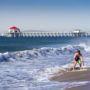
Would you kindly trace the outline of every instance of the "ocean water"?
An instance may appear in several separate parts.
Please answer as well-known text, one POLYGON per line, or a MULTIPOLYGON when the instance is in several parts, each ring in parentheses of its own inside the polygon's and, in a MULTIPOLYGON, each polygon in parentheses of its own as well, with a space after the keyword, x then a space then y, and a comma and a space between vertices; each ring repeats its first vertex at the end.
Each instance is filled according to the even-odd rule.
MULTIPOLYGON (((24 50, 20 51, 22 50, 11 51, 13 52, 5 51, 0 53, 0 90, 63 90, 68 87, 72 87, 82 85, 87 83, 90 81, 76 82, 64 82, 54 81, 50 81, 49 78, 50 77, 57 72, 63 67, 63 68, 67 67, 71 62, 72 64, 73 59, 73 55, 77 49, 81 50, 85 63, 85 67, 90 67, 90 38, 88 37, 83 37, 81 38, 76 38, 69 40, 69 37, 67 41, 68 42, 64 41, 62 42, 45 45, 39 45, 41 46, 37 48, 35 45, 33 48, 24 50)), ((63 38, 62 40, 64 40, 63 38)))

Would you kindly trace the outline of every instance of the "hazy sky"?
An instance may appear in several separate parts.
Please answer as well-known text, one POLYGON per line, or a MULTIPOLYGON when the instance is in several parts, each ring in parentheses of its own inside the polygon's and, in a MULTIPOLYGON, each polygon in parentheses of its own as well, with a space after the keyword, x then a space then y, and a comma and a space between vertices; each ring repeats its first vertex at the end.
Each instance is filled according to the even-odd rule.
POLYGON ((0 32, 4 32, 8 31, 9 27, 12 26, 16 26, 20 28, 22 29, 20 30, 31 30, 29 29, 38 30, 55 31, 63 31, 65 32, 70 31, 77 28, 88 31, 90 30, 90 0, 0 0, 0 32))

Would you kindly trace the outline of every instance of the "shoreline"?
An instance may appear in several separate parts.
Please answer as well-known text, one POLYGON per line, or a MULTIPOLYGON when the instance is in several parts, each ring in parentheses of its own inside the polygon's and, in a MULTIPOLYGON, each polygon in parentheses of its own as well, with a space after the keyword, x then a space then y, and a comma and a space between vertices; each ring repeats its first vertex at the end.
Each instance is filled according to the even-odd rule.
POLYGON ((63 72, 63 74, 61 74, 61 72, 56 74, 48 79, 52 80, 50 81, 58 81, 63 82, 67 82, 80 81, 88 81, 89 80, 90 82, 90 77, 89 79, 90 75, 90 70, 84 70, 80 71, 75 71, 67 72, 63 72))
MULTIPOLYGON (((61 72, 58 73, 51 77, 50 80, 53 81, 66 82, 76 82, 80 81, 81 82, 86 81, 90 81, 90 69, 86 69, 88 70, 74 71, 63 72, 63 74, 61 74, 61 72)), ((74 88, 74 86, 70 88, 66 88, 65 90, 90 90, 90 83, 87 83, 87 84, 79 86, 75 86, 74 88)))
POLYGON ((88 84, 75 87, 67 88, 63 90, 90 90, 90 83, 88 83, 88 84))

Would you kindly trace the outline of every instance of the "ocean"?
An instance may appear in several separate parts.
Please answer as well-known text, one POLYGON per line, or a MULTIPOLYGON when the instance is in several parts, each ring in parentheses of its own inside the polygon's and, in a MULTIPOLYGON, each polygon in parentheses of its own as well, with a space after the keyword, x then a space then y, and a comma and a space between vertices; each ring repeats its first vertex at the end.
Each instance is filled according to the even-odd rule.
POLYGON ((53 41, 48 41, 47 44, 42 43, 44 44, 39 43, 38 45, 38 41, 34 43, 36 44, 34 45, 31 44, 27 50, 27 48, 23 50, 17 49, 8 48, 6 51, 5 48, 2 48, 0 54, 0 90, 63 90, 68 87, 71 87, 83 85, 89 82, 90 81, 74 82, 66 82, 54 81, 50 81, 49 78, 54 74, 60 70, 60 68, 64 68, 68 67, 71 62, 72 64, 73 58, 73 56, 77 49, 79 49, 81 52, 83 56, 85 63, 85 67, 90 67, 90 37, 75 37, 71 39, 68 37, 65 39, 63 36, 60 41, 60 39, 58 39, 52 43, 51 42, 53 41))

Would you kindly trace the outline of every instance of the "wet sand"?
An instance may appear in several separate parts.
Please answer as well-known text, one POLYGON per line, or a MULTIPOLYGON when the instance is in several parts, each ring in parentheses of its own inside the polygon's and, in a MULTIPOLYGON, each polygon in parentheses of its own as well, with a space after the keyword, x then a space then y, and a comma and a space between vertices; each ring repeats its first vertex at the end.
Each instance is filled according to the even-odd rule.
POLYGON ((69 88, 65 89, 66 90, 90 90, 90 83, 82 86, 81 86, 69 88))
MULTIPOLYGON (((90 69, 86 69, 88 70, 76 71, 69 72, 71 71, 65 72, 64 71, 62 75, 61 72, 56 74, 49 79, 51 80, 63 82, 71 82, 84 81, 90 81, 90 69)), ((90 84, 85 85, 71 88, 64 89, 67 90, 90 90, 90 84)))

